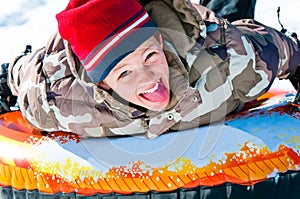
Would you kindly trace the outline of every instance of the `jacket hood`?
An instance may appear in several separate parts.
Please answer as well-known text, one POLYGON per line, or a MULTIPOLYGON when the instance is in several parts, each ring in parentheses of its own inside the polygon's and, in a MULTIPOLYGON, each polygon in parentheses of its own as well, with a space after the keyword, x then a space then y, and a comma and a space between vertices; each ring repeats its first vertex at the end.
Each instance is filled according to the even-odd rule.
POLYGON ((206 38, 206 26, 202 18, 197 10, 189 0, 140 0, 140 2, 144 7, 151 17, 161 30, 160 31, 163 35, 163 37, 173 44, 179 55, 184 58, 189 51, 197 45, 200 38, 206 38), (182 35, 178 40, 178 34, 184 35, 184 38, 182 35), (165 13, 162 18, 161 13, 165 13))

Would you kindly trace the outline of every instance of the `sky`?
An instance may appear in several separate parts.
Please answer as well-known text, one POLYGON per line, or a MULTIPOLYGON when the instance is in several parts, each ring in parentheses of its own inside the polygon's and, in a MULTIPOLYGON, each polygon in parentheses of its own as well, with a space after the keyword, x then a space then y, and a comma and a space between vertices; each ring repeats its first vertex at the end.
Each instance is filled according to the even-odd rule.
MULTIPOLYGON (((55 14, 61 11, 66 7, 68 0, 14 0, 10 1, 4 0, 0 0, 0 59, 0 63, 9 62, 13 60, 18 55, 25 50, 25 46, 28 44, 32 45, 33 49, 34 50, 44 46, 49 38, 57 29, 57 24, 55 14)), ((300 36, 300 1, 290 0, 257 0, 255 15, 255 19, 260 22, 279 30, 281 29, 277 19, 277 10, 280 6, 280 19, 285 28, 290 32, 297 32, 300 36)), ((191 1, 196 2, 196 0, 191 1)))

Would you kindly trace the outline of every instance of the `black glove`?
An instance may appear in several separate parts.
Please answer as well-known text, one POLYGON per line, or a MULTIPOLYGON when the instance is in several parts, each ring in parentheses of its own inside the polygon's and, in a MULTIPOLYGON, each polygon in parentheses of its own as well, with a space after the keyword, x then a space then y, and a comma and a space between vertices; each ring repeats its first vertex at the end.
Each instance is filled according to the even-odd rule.
POLYGON ((8 71, 7 71, 9 64, 7 63, 2 63, 0 69, 0 113, 2 113, 10 111, 10 107, 14 106, 16 103, 16 101, 17 97, 12 95, 12 93, 7 83, 7 81, 8 71))

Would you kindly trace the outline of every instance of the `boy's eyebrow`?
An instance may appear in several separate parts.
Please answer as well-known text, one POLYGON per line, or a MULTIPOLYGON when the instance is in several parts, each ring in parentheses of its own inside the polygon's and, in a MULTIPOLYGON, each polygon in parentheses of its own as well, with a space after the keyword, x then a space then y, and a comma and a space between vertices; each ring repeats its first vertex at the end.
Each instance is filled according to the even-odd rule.
POLYGON ((112 72, 115 72, 119 70, 124 67, 125 67, 125 64, 120 65, 122 66, 116 65, 112 70, 112 72))
MULTIPOLYGON (((156 46, 155 45, 155 42, 151 41, 149 41, 146 46, 146 48, 145 46, 143 50, 142 53, 143 54, 152 47, 156 46)), ((154 49, 156 49, 155 47, 154 49)))

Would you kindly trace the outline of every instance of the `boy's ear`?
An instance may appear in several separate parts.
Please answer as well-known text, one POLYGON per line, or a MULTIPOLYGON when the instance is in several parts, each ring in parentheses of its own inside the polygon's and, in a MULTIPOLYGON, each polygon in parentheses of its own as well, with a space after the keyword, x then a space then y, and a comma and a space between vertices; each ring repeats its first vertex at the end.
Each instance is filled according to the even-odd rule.
POLYGON ((98 81, 97 86, 102 88, 106 90, 110 90, 111 88, 106 84, 102 81, 103 82, 99 82, 98 81))

